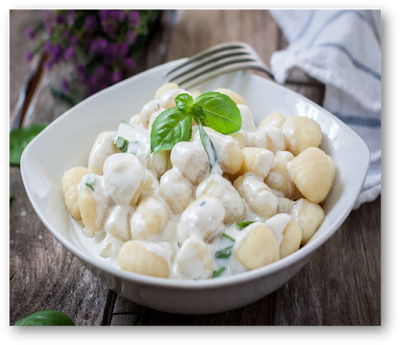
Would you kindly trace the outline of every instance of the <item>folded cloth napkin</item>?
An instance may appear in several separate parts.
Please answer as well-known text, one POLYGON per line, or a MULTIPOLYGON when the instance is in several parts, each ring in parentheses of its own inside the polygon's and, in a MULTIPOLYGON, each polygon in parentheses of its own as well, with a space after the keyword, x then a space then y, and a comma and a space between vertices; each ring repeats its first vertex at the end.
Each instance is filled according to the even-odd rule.
POLYGON ((371 154, 371 165, 365 183, 354 208, 358 208, 363 203, 375 200, 381 192, 381 38, 381 18, 380 10, 272 10, 271 13, 288 41, 288 47, 273 54, 271 60, 271 67, 273 75, 278 83, 284 83, 291 68, 296 67, 300 68, 308 74, 326 85, 323 106, 329 111, 348 125, 366 142, 371 154))

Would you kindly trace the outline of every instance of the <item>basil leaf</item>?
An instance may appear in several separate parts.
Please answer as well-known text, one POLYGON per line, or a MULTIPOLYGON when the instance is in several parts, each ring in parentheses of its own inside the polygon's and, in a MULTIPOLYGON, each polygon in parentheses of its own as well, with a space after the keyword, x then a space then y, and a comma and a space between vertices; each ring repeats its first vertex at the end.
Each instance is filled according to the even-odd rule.
POLYGON ((128 148, 129 142, 128 140, 123 138, 124 137, 117 137, 114 142, 114 145, 123 152, 126 152, 128 148))
POLYGON ((219 259, 225 259, 230 257, 232 253, 232 247, 234 246, 231 246, 224 249, 217 252, 216 251, 215 257, 219 259))
POLYGON ((222 237, 225 237, 234 242, 236 241, 231 237, 228 235, 224 233, 223 232, 222 237))
POLYGON ((255 222, 256 221, 245 221, 243 222, 242 222, 238 224, 235 223, 235 227, 239 230, 241 230, 248 226, 249 225, 255 222))
POLYGON ((242 123, 240 112, 235 102, 229 97, 218 92, 209 92, 201 95, 195 100, 195 105, 199 105, 204 112, 205 116, 202 120, 203 124, 223 134, 228 134, 236 132, 240 130, 242 123))
POLYGON ((216 278, 220 276, 226 269, 227 268, 223 267, 219 269, 214 271, 212 275, 212 278, 216 278))
POLYGON ((205 117, 204 111, 203 110, 199 105, 195 104, 192 106, 191 113, 192 111, 192 116, 197 120, 205 117))
POLYGON ((185 93, 186 94, 182 94, 178 95, 175 99, 175 102, 177 106, 178 109, 184 113, 188 113, 190 112, 193 105, 193 99, 189 94, 185 93))
POLYGON ((57 311, 46 310, 44 311, 40 311, 30 315, 22 319, 17 321, 13 326, 75 326, 75 325, 68 316, 61 312, 57 311))
POLYGON ((170 150, 177 142, 184 141, 189 141, 191 137, 192 123, 192 119, 190 114, 186 114, 176 108, 171 108, 158 115, 152 126, 151 135, 151 149, 152 153, 160 151, 170 150))
POLYGON ((213 145, 211 140, 204 129, 201 122, 200 121, 198 122, 199 126, 199 132, 202 144, 207 154, 211 168, 212 168, 216 165, 219 164, 218 157, 215 149, 213 145))
POLYGON ((23 151, 30 141, 34 139, 46 126, 45 124, 35 124, 30 126, 17 129, 10 132, 10 165, 15 165, 19 166, 21 157, 23 151))
POLYGON ((96 180, 94 176, 93 175, 93 174, 89 176, 88 177, 86 181, 85 185, 92 189, 93 192, 94 190, 94 188, 96 184, 96 180))

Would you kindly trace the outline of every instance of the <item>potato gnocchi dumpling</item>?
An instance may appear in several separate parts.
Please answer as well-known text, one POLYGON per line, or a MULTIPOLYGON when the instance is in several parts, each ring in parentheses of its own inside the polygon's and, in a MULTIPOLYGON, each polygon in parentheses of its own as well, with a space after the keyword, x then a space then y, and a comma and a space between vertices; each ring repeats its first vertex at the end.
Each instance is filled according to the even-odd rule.
POLYGON ((154 98, 157 99, 166 91, 179 89, 179 88, 178 84, 174 83, 165 83, 167 84, 163 84, 160 88, 158 88, 155 94, 154 98))
POLYGON ((214 197, 206 195, 193 202, 182 214, 177 227, 177 238, 180 243, 182 243, 193 234, 197 235, 198 237, 207 242, 211 240, 222 231, 224 227, 223 223, 225 216, 225 210, 224 206, 220 200, 214 197))
MULTIPOLYGON (((242 165, 243 161, 243 155, 238 142, 228 135, 224 135, 206 127, 205 130, 211 140, 216 151, 217 155, 222 171, 231 174, 236 174, 240 169, 242 165)), ((194 141, 201 145, 199 133, 196 133, 194 137, 194 141)))
POLYGON ((175 169, 171 169, 162 176, 160 181, 159 194, 175 214, 182 213, 187 207, 191 201, 193 197, 193 187, 188 180, 183 177, 179 171, 175 169))
POLYGON ((279 248, 275 236, 269 227, 262 223, 257 222, 244 229, 243 238, 239 241, 235 242, 234 250, 234 254, 238 261, 248 269, 251 270, 265 266, 279 260, 279 248))
POLYGON ((226 95, 232 99, 235 103, 239 105, 239 104, 246 105, 244 98, 237 93, 229 89, 223 88, 219 88, 215 90, 214 91, 214 92, 218 92, 226 95))
POLYGON ((293 154, 287 151, 278 151, 275 155, 276 162, 276 166, 271 170, 265 179, 265 183, 277 194, 283 197, 290 198, 293 196, 295 186, 291 179, 289 175, 288 168, 288 163, 294 158, 293 154))
POLYGON ((151 276, 165 278, 169 277, 172 253, 172 249, 170 244, 165 242, 161 243, 156 243, 141 241, 129 241, 124 243, 118 254, 118 263, 121 268, 128 271, 151 276))
POLYGON ((274 127, 280 129, 282 129, 283 125, 286 121, 286 118, 280 113, 272 113, 263 119, 259 125, 258 128, 265 127, 274 127))
POLYGON ((83 176, 78 187, 79 191, 78 198, 79 208, 84 226, 85 226, 85 234, 89 237, 93 237, 95 233, 99 231, 103 228, 105 219, 110 206, 110 199, 103 182, 97 175, 91 173, 83 176))
POLYGON ((221 176, 216 174, 213 174, 199 185, 196 191, 196 198, 199 198, 205 195, 209 195, 215 197, 221 201, 225 208, 225 218, 224 220, 225 224, 236 222, 240 222, 244 220, 246 213, 245 205, 242 200, 240 196, 230 182, 229 182, 221 176))
POLYGON ((258 179, 252 176, 245 175, 240 177, 234 181, 234 186, 241 196, 246 202, 251 209, 253 211, 259 215, 264 218, 269 218, 276 214, 278 206, 278 202, 277 197, 273 194, 271 189, 264 183, 258 179))
POLYGON ((154 241, 160 238, 163 232, 169 218, 169 213, 167 207, 157 199, 152 197, 149 197, 142 200, 133 214, 130 221, 131 237, 132 240, 143 240, 154 241))
POLYGON ((172 165, 180 170, 183 176, 187 178, 193 185, 197 185, 204 179, 205 175, 209 172, 210 168, 208 158, 206 152, 200 142, 195 142, 180 142, 175 145, 171 152, 171 161, 172 165))
POLYGON ((135 155, 127 153, 119 153, 111 156, 107 159, 104 165, 104 170, 105 184, 108 192, 113 200, 117 204, 135 206, 144 187, 146 176, 145 171, 142 165, 135 155))
POLYGON ((321 206, 317 204, 310 202, 305 199, 300 199, 292 206, 291 210, 291 214, 302 230, 302 239, 301 244, 304 245, 308 242, 318 229, 324 220, 325 218, 325 214, 321 206))
POLYGON ((114 138, 115 132, 109 132, 103 132, 98 136, 92 149, 89 156, 88 169, 92 172, 98 175, 103 175, 103 167, 106 160, 110 155, 120 152, 114 144, 114 138))
POLYGON ((202 239, 195 235, 192 235, 187 239, 183 243, 176 256, 173 269, 175 278, 194 280, 209 279, 213 271, 213 259, 211 249, 202 239))
POLYGON ((306 149, 310 147, 319 147, 321 143, 322 139, 322 132, 320 127, 318 123, 312 119, 304 117, 289 117, 286 121, 282 128, 285 135, 286 141, 286 146, 287 150, 291 152, 296 156, 306 149))
POLYGON ((253 174, 263 179, 269 174, 270 170, 274 168, 276 164, 275 156, 272 152, 265 149, 259 148, 245 147, 247 148, 242 149, 243 157, 243 163, 239 172, 239 175, 243 175, 249 173, 253 174))
POLYGON ((62 181, 62 185, 64 198, 66 206, 68 211, 75 220, 82 220, 81 215, 79 207, 78 198, 79 191, 78 190, 78 186, 83 176, 91 172, 86 168, 80 167, 76 167, 67 171, 64 175, 62 181))
POLYGON ((333 162, 331 158, 318 148, 309 148, 302 152, 290 162, 289 171, 291 178, 303 196, 304 195, 310 202, 319 203, 325 200, 333 185, 335 174, 335 170, 333 162))
MULTIPOLYGON (((173 128, 158 127, 159 134, 165 134, 164 143, 167 150, 152 152, 159 143, 151 134, 154 123, 164 110, 176 107, 175 97, 186 92, 195 99, 203 93, 197 89, 189 93, 174 83, 166 83, 155 92, 155 98, 144 105, 139 113, 123 120, 115 131, 103 132, 96 138, 89 157, 88 168, 76 167, 65 172, 62 181, 64 199, 76 236, 92 255, 119 269, 156 277, 192 280, 211 279, 238 274, 265 266, 291 255, 309 242, 324 221, 325 213, 320 204, 326 200, 335 180, 335 165, 332 159, 319 148, 322 141, 321 127, 314 120, 304 117, 286 117, 279 112, 271 113, 260 122, 241 96, 229 89, 214 90, 230 97, 237 105, 230 102, 232 115, 237 109, 241 117, 241 128, 228 136, 204 125, 204 129, 212 144, 205 151, 199 132, 198 118, 192 117, 191 134, 187 133, 188 128, 180 122, 173 128), (188 140, 171 143, 170 139, 183 135, 188 140)), ((224 123, 224 111, 208 109, 206 122, 215 128, 224 123)), ((202 108, 218 106, 212 101, 202 108)), ((185 112, 170 111, 179 115, 185 112)))

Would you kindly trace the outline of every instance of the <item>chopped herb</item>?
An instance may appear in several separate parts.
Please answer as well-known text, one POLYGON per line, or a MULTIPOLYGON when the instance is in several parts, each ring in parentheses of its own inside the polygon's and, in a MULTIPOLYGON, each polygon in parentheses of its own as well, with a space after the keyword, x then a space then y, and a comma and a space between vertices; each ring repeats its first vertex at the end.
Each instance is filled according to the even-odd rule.
POLYGON ((93 176, 89 176, 86 181, 85 185, 92 189, 93 192, 94 190, 94 188, 96 184, 96 180, 93 176))
POLYGON ((249 225, 255 222, 256 221, 243 221, 245 222, 237 223, 239 224, 234 223, 236 228, 239 230, 241 230, 245 228, 249 225))
POLYGON ((181 244, 178 242, 177 244, 178 248, 181 248, 181 244))
POLYGON ((215 257, 219 259, 226 259, 230 257, 232 253, 232 247, 234 246, 231 246, 224 249, 217 252, 216 251, 215 257))
POLYGON ((123 152, 126 152, 128 148, 129 142, 128 140, 123 138, 124 137, 117 137, 115 141, 114 140, 114 145, 123 152))
POLYGON ((212 278, 216 278, 220 276, 225 270, 227 268, 223 267, 219 269, 214 271, 212 275, 212 278))
POLYGON ((222 237, 225 237, 234 242, 236 241, 231 237, 228 235, 224 233, 223 232, 222 237))

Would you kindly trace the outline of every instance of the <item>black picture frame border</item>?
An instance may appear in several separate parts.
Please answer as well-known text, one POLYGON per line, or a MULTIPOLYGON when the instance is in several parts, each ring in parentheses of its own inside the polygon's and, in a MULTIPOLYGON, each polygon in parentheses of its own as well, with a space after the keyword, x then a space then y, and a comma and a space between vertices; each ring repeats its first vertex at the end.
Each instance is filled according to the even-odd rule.
POLYGON ((194 1, 190 2, 156 1, 105 2, 71 1, 48 2, 40 1, 26 1, 10 6, 3 15, 2 26, 1 64, 2 78, 2 96, 1 179, 1 222, 2 254, 2 277, 1 281, 2 295, 2 307, 1 322, 6 335, 14 341, 35 342, 63 342, 70 341, 93 342, 161 342, 192 342, 210 341, 223 342, 307 342, 375 342, 389 339, 396 332, 398 320, 398 243, 398 212, 398 81, 398 21, 396 13, 392 7, 383 3, 356 1, 328 1, 324 2, 312 1, 225 1, 194 1), (111 327, 8 327, 8 196, 5 192, 8 188, 8 138, 7 134, 8 124, 8 48, 8 31, 9 10, 20 8, 61 8, 118 8, 122 7, 143 8, 363 8, 375 8, 382 9, 382 199, 382 317, 380 326, 368 327, 345 326, 339 327, 273 327, 265 326, 249 327, 231 326, 217 327, 207 326, 197 327, 193 326, 111 327))

